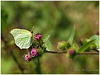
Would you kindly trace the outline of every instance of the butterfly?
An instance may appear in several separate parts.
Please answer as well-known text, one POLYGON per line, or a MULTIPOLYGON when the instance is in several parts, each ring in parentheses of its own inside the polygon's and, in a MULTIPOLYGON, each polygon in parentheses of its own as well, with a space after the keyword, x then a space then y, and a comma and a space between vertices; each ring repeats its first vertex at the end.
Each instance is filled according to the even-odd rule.
POLYGON ((14 29, 9 32, 13 35, 15 42, 15 44, 21 49, 28 49, 32 44, 32 37, 33 37, 31 32, 27 30, 23 29, 14 29))

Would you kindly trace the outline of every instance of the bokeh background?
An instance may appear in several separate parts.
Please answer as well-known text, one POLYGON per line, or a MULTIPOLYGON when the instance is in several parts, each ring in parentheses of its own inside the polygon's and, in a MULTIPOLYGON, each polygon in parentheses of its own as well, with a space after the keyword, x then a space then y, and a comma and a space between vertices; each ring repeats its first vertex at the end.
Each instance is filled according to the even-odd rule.
MULTIPOLYGON (((33 1, 1 1, 1 46, 1 73, 4 74, 10 74, 29 73, 37 73, 35 68, 36 66, 36 64, 34 62, 34 61, 29 62, 25 62, 23 55, 24 54, 28 51, 24 50, 20 50, 14 43, 14 40, 10 32, 13 28, 23 28, 29 30, 31 30, 33 26, 34 26, 40 30, 42 34, 43 37, 45 37, 50 34, 50 40, 52 44, 52 51, 54 51, 56 50, 57 42, 62 41, 67 41, 70 35, 72 29, 74 25, 76 29, 76 36, 73 42, 78 44, 79 39, 82 38, 88 38, 93 35, 99 32, 99 1, 54 1, 43 1, 39 2, 33 1)), ((99 56, 97 55, 84 55, 76 56, 74 60, 69 59, 71 58, 66 57, 66 54, 44 54, 41 58, 40 60, 41 64, 41 72, 45 74, 84 74, 89 73, 87 74, 99 73, 99 56)))

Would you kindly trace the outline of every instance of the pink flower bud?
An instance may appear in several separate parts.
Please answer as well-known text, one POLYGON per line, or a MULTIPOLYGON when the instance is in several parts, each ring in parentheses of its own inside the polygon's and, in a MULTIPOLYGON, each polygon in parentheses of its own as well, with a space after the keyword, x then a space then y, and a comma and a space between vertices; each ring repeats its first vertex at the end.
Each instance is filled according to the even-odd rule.
POLYGON ((75 53, 73 52, 75 51, 71 49, 69 52, 71 54, 75 53))
POLYGON ((35 39, 39 41, 41 38, 41 33, 40 35, 39 33, 35 35, 35 39))
POLYGON ((37 53, 37 49, 36 48, 32 48, 30 52, 30 55, 33 57, 35 57, 37 53))
POLYGON ((25 54, 24 57, 25 60, 28 61, 30 60, 30 55, 29 54, 25 54))

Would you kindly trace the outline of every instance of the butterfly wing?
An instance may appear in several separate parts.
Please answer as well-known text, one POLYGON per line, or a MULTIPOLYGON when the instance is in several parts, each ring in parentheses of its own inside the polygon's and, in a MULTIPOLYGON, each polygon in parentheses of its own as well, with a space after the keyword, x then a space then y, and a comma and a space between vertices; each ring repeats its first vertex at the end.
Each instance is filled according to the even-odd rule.
POLYGON ((28 31, 24 29, 12 29, 14 30, 10 30, 12 31, 10 32, 13 36, 15 40, 15 44, 21 49, 28 49, 32 44, 32 36, 31 32, 28 31))

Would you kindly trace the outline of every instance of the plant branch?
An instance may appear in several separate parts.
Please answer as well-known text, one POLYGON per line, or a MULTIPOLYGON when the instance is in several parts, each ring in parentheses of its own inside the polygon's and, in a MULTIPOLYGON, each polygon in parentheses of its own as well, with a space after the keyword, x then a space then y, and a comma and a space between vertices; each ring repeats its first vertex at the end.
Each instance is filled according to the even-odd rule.
POLYGON ((13 55, 12 47, 11 47, 7 45, 8 41, 6 40, 5 39, 1 34, 1 38, 3 42, 4 42, 6 46, 4 46, 8 49, 10 49, 10 53, 12 57, 18 66, 22 73, 24 73, 24 70, 20 63, 18 61, 14 54, 13 55))
POLYGON ((94 51, 99 52, 99 50, 94 49, 94 51))
POLYGON ((66 53, 68 52, 56 51, 47 51, 46 49, 45 53, 56 53, 63 54, 61 53, 66 53))
POLYGON ((41 64, 39 59, 38 57, 35 61, 34 59, 34 63, 36 64, 35 70, 37 74, 42 74, 41 71, 41 64))

